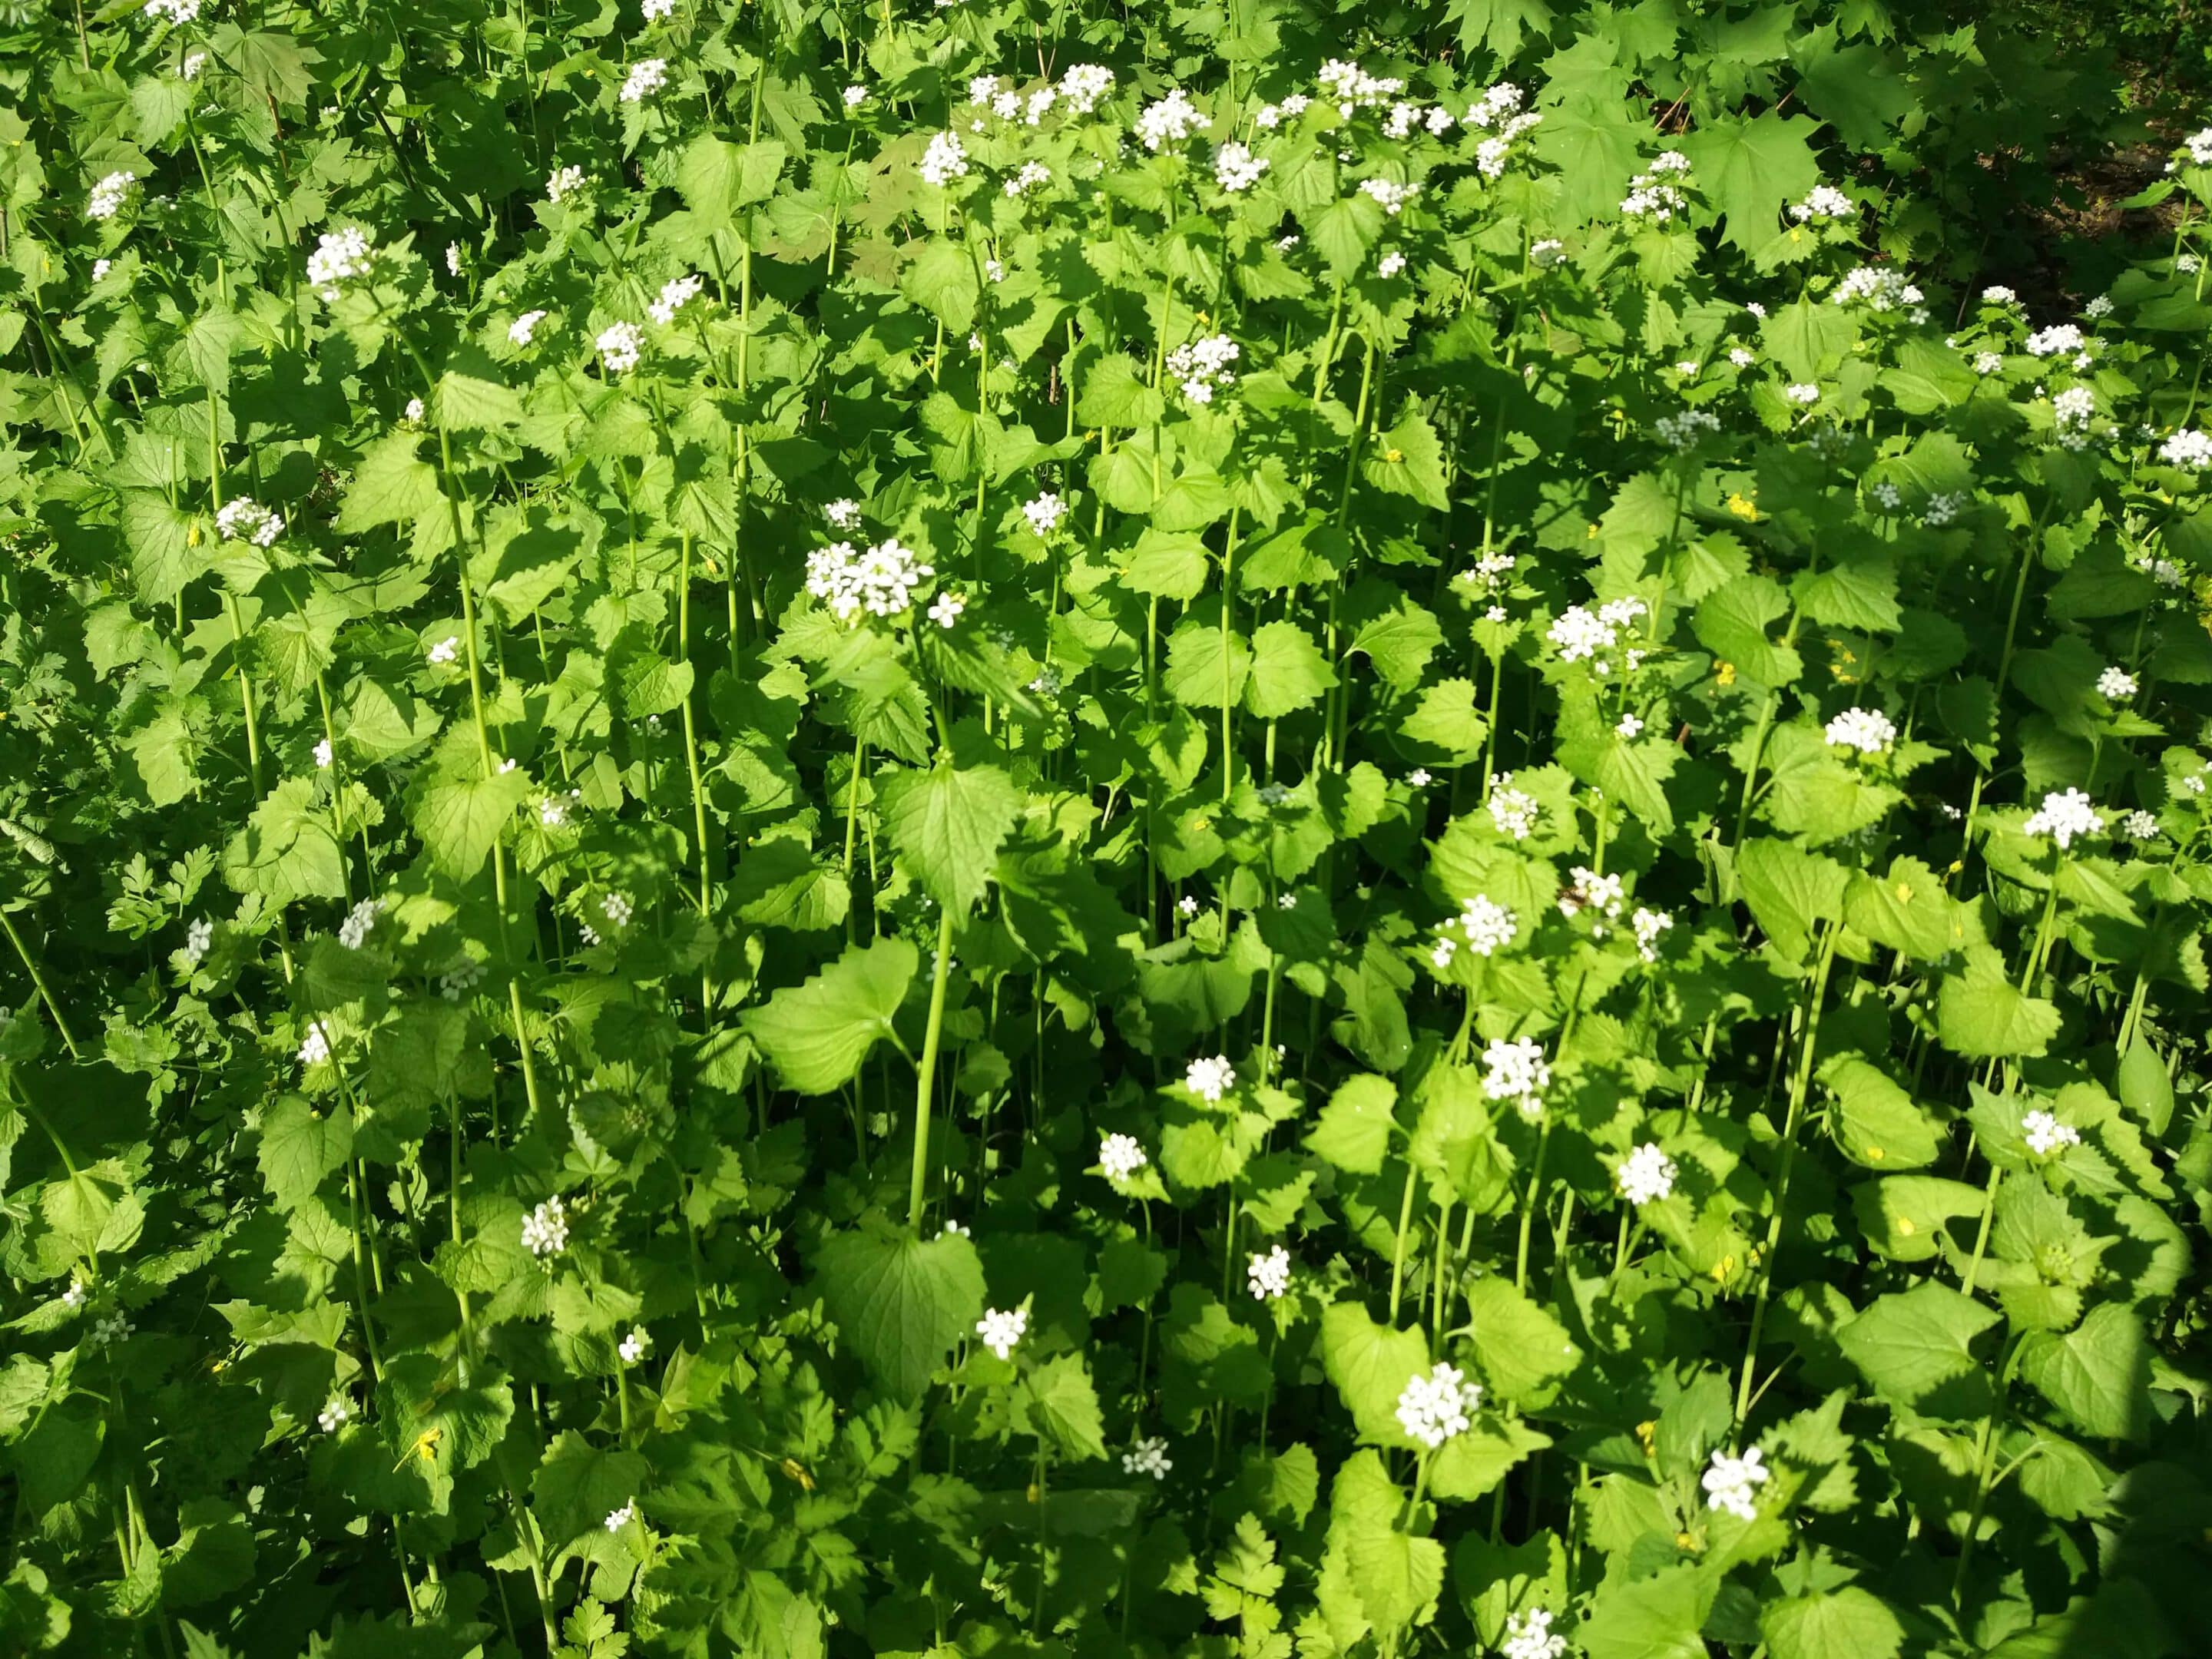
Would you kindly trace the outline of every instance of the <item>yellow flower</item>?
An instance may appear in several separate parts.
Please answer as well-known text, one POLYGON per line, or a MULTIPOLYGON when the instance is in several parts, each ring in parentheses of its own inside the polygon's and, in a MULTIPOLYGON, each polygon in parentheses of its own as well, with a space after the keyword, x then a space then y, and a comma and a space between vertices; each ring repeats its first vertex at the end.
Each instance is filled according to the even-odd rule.
POLYGON ((1755 503, 1741 494, 1732 492, 1728 498, 1726 503, 1728 509, 1733 515, 1747 521, 1757 521, 1760 515, 1755 503))
POLYGON ((1731 661, 1721 660, 1716 662, 1714 672, 1717 683, 1723 687, 1732 687, 1736 681, 1736 667, 1731 661))

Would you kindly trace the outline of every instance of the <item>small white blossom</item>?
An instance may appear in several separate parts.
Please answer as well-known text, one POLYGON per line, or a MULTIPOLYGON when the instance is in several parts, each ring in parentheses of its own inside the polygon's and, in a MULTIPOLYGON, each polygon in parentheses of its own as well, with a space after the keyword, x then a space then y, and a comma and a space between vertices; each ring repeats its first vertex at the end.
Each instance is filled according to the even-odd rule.
POLYGON ((1623 714, 1613 728, 1616 735, 1626 740, 1632 740, 1643 732, 1645 724, 1642 718, 1632 712, 1623 714))
POLYGON ((1492 1039, 1483 1054, 1485 1094, 1491 1100, 1512 1102, 1523 1117, 1533 1121, 1541 1112, 1543 1091, 1550 1085, 1551 1072, 1540 1045, 1531 1039, 1506 1040, 1492 1039))
POLYGON ((648 98, 664 87, 667 79, 667 61, 660 58, 647 58, 641 61, 629 68, 618 93, 619 102, 637 103, 648 98))
POLYGON ((611 1534, 620 1532, 638 1520, 638 1511, 634 1498, 622 1506, 608 1513, 604 1521, 605 1530, 611 1534))
POLYGON ((635 1327, 622 1339, 617 1349, 619 1358, 624 1365, 635 1365, 649 1355, 652 1345, 651 1335, 642 1326, 635 1327))
POLYGON ((625 321, 617 321, 600 332, 594 341, 594 348, 605 371, 611 374, 625 374, 635 368, 641 360, 643 343, 642 331, 637 325, 625 321))
POLYGON ((1701 436, 1719 432, 1722 425, 1717 416, 1707 410, 1691 408, 1671 416, 1659 417, 1654 423, 1654 429, 1662 442, 1678 452, 1688 450, 1701 436))
POLYGON ((2011 287, 2002 285, 1990 285, 1984 288, 1980 297, 1984 304, 1999 307, 2009 307, 2018 304, 2018 295, 2011 287))
POLYGON ((333 757, 332 745, 328 737, 317 741, 313 748, 313 758, 318 769, 327 769, 331 767, 333 757))
POLYGON ((2110 702, 2123 702, 2131 699, 2137 695, 2140 688, 2136 677, 2117 666, 2108 666, 2100 674, 2096 684, 2097 691, 2110 702))
POLYGON ((1025 504, 1022 510, 1033 532, 1042 538, 1049 535, 1057 526, 1065 511, 1066 505, 1060 495, 1045 491, 1025 504))
POLYGON ((915 553, 893 538, 857 553, 851 543, 841 542, 808 555, 807 590, 826 602, 835 617, 855 627, 863 614, 882 617, 902 615, 911 609, 915 591, 934 574, 934 567, 920 562, 915 553))
POLYGON ((94 261, 91 272, 91 280, 94 283, 103 281, 113 266, 112 258, 101 258, 94 261))
POLYGON ((1416 1373, 1403 1388, 1395 1408, 1395 1417, 1407 1436, 1433 1451, 1471 1427, 1472 1415, 1480 1407, 1483 1392, 1480 1385, 1465 1380, 1463 1372, 1448 1363, 1439 1361, 1428 1373, 1416 1373))
POLYGON ((310 284, 325 302, 336 300, 342 284, 368 273, 373 261, 373 252, 364 231, 356 226, 336 232, 320 234, 317 249, 307 257, 306 273, 310 284))
POLYGON ((934 187, 942 187, 952 179, 966 176, 969 167, 964 146, 957 135, 948 131, 938 134, 932 138, 922 160, 917 166, 917 170, 925 182, 934 187))
POLYGON ((2082 315, 2092 321, 2100 320, 2112 314, 2115 308, 2114 303, 2108 295, 2100 295, 2093 297, 2084 305, 2082 315))
POLYGON ((1829 296, 1832 302, 1840 306, 1862 305, 1875 313, 1887 313, 1917 302, 1920 294, 1899 271, 1887 267, 1861 265, 1846 274, 1829 296))
POLYGON ((1021 198, 1032 188, 1049 183, 1052 177, 1050 169, 1042 163, 1033 161, 1025 161, 1017 173, 1004 182, 1003 194, 1009 198, 1021 198))
POLYGON ((88 196, 86 210, 87 217, 94 221, 106 221, 121 210, 137 181, 137 175, 128 169, 107 173, 95 184, 88 196))
POLYGON ((1363 181, 1358 189, 1382 206, 1387 216, 1398 217, 1405 205, 1419 193, 1420 186, 1415 183, 1401 183, 1378 178, 1371 178, 1363 181))
POLYGON ((1158 153, 1164 144, 1181 143, 1194 133, 1211 128, 1211 118, 1196 109, 1182 89, 1176 88, 1145 107, 1134 123, 1134 134, 1148 151, 1158 153))
POLYGON ((1657 941, 1675 925, 1671 913, 1640 907, 1632 913, 1631 921, 1639 955, 1648 963, 1657 961, 1657 941))
POLYGON ((1267 1252, 1251 1254, 1248 1262, 1248 1287, 1252 1297, 1258 1300, 1280 1299, 1288 1293, 1292 1261, 1285 1249, 1279 1244, 1267 1252))
POLYGON ((1236 1086, 1236 1074, 1226 1056, 1217 1055, 1192 1060, 1187 1068, 1185 1087, 1210 1103, 1218 1103, 1228 1091, 1236 1086))
POLYGON ((349 1421, 352 1415, 349 1402, 343 1395, 332 1395, 318 1414, 318 1426, 322 1432, 327 1434, 334 1433, 349 1421))
POLYGON ((207 919, 196 919, 188 926, 185 952, 188 965, 196 969, 205 957, 213 943, 213 925, 207 919))
POLYGON ((1270 163, 1266 160, 1255 157, 1248 147, 1240 142, 1230 141, 1217 147, 1213 167, 1217 184, 1224 192, 1237 193, 1249 190, 1268 169, 1270 163))
POLYGON ((1849 749, 1868 757, 1887 752, 1893 747, 1898 733, 1893 722, 1881 712, 1854 707, 1831 719, 1824 731, 1826 745, 1849 749))
POLYGON ((2166 465, 2191 471, 2201 471, 2212 465, 2212 433, 2192 428, 2176 431, 2164 441, 2158 453, 2160 459, 2166 465))
POLYGON ((1172 1468, 1172 1462, 1167 1455, 1167 1440, 1160 1437, 1145 1437, 1137 1441, 1132 1450, 1123 1455, 1121 1461, 1125 1474, 1147 1475, 1158 1481, 1164 1480, 1172 1468))
POLYGON ((1856 214, 1855 204, 1840 191, 1826 184, 1815 187, 1800 202, 1792 205, 1790 210, 1791 218, 1802 224, 1815 219, 1834 221, 1850 218, 1856 214))
POLYGON ((825 519, 833 529, 846 531, 855 527, 860 521, 861 511, 857 503, 849 498, 841 498, 826 504, 823 509, 825 519))
POLYGON ((1518 923, 1512 910, 1480 894, 1466 900, 1456 922, 1468 946, 1477 954, 1487 957, 1513 941, 1518 923))
POLYGON ((657 298, 647 306, 648 314, 655 323, 664 325, 672 323, 678 312, 703 289, 705 278, 695 273, 671 280, 663 285, 657 298))
POLYGON ((326 1029, 320 1021, 310 1021, 297 1052, 297 1059, 302 1066, 313 1066, 327 1060, 331 1054, 331 1047, 326 1029))
POLYGON ((521 1223, 520 1243, 533 1255, 541 1259, 558 1255, 566 1249, 569 1234, 568 1223, 562 1200, 556 1195, 540 1202, 521 1223))
POLYGON ((1377 263, 1377 274, 1380 278, 1388 280, 1401 275, 1407 264, 1407 259, 1402 253, 1394 251, 1384 255, 1377 263))
POLYGON ((507 333, 509 342, 518 346, 528 346, 531 343, 536 328, 548 314, 544 310, 539 309, 525 313, 510 324, 507 333))
POLYGON ((90 1345, 96 1348, 103 1348, 118 1344, 127 1339, 135 1328, 131 1321, 118 1309, 102 1316, 95 1322, 89 1338, 90 1345))
POLYGON ((1120 1181, 1127 1179, 1148 1164, 1148 1156, 1140 1144, 1132 1136, 1119 1133, 1104 1135, 1100 1145, 1099 1159, 1103 1170, 1110 1180, 1120 1181))
POLYGON ((1678 1172, 1676 1164, 1656 1144, 1647 1144, 1635 1147, 1616 1171, 1616 1187, 1626 1201, 1638 1207, 1670 1194, 1678 1172))
POLYGON ((627 927, 634 916, 633 901, 625 892, 615 891, 604 896, 600 907, 602 915, 609 923, 617 927, 627 927))
POLYGON ((1951 524, 1967 503, 1968 496, 1963 492, 1936 492, 1929 495, 1923 507, 1921 522, 1925 527, 1940 528, 1951 524))
POLYGON ((673 14, 676 0, 643 0, 641 9, 644 21, 648 23, 673 14))
POLYGON ((187 52, 180 62, 178 72, 180 78, 187 82, 196 81, 208 60, 209 53, 204 50, 195 50, 187 52))
POLYGON ((462 252, 459 244, 456 242, 449 242, 445 256, 446 263, 450 275, 458 277, 462 275, 462 252))
POLYGON ((858 84, 849 84, 842 89, 842 99, 843 106, 849 111, 857 109, 866 103, 869 95, 868 89, 864 86, 858 84))
POLYGON ((2128 813, 2121 822, 2121 830, 2132 840, 2142 842, 2155 838, 2160 834, 2160 827, 2155 816, 2147 811, 2136 810, 2128 813))
POLYGON ((1498 830, 1516 841, 1528 840, 1538 820, 1540 808, 1534 798, 1512 786, 1512 774, 1503 774, 1492 776, 1489 810, 1498 830))
POLYGON ((2075 354, 2084 350, 2086 342, 2082 331, 2075 325, 2061 325, 2030 334, 2024 345, 2030 354, 2040 357, 2075 354))
POLYGON ((1792 383, 1785 388, 1784 396, 1788 401, 1803 406, 1808 406, 1819 401, 1820 395, 1819 386, 1809 383, 1792 383))
POLYGON ((342 945, 349 950, 360 951, 374 928, 380 908, 379 902, 373 898, 365 898, 353 906, 340 927, 337 936, 342 945))
POLYGON ((148 0, 143 9, 144 15, 179 26, 190 23, 197 19, 202 10, 202 0, 148 0))
POLYGON ((73 1275, 71 1280, 60 1298, 65 1309, 72 1312, 79 1310, 85 1303, 88 1294, 88 1288, 82 1279, 73 1275))
POLYGON ((477 986, 486 975, 484 963, 464 953, 454 964, 439 976, 438 988, 441 999, 450 1003, 458 1003, 477 986))
POLYGON ((246 538, 257 547, 270 547, 283 534, 286 523, 282 515, 246 496, 235 497, 218 510, 216 521, 218 534, 222 540, 246 538))
POLYGON ((1547 270, 1561 263, 1565 257, 1565 245, 1559 239, 1541 239, 1531 244, 1528 252, 1529 261, 1539 268, 1547 270))
POLYGON ((427 662, 434 666, 454 664, 459 655, 460 642, 457 636, 449 635, 432 646, 427 653, 427 662))
POLYGON ((1025 1333, 1028 1318, 1026 1309, 1006 1310, 987 1309, 985 1315, 975 1323, 975 1331, 985 1346, 1001 1360, 1007 1359, 1025 1333))
POLYGON ((1183 396, 1194 404, 1211 404, 1215 386, 1233 384, 1237 377, 1231 367, 1241 356, 1240 347, 1226 334, 1213 334, 1188 342, 1167 355, 1166 371, 1179 381, 1183 396))
POLYGON ((2046 793, 2040 808, 2026 821, 2022 828, 2027 835, 2050 837, 2061 850, 2068 849, 2075 837, 2100 834, 2105 827, 2103 817, 2095 808, 2090 797, 2076 787, 2069 787, 2063 793, 2046 793))
POLYGON ((1771 1471, 1763 1465, 1761 1449, 1754 1445, 1739 1457, 1716 1449, 1701 1483, 1707 1494, 1708 1510, 1724 1510, 1747 1522, 1756 1518, 1754 1498, 1756 1491, 1771 1479, 1771 1471))
POLYGON ((2080 1144, 2081 1137, 2078 1129, 2062 1122, 2048 1110, 2034 1109, 2025 1113, 2021 1123, 2028 1151, 2039 1158, 2050 1157, 2065 1147, 2080 1144))
POLYGON ((1553 1632, 1551 1627, 1554 1614, 1539 1607, 1510 1617, 1500 1650, 1501 1659, 1563 1659, 1568 1645, 1565 1637, 1553 1632))
POLYGON ((964 610, 968 601, 963 595, 946 590, 937 594, 927 610, 927 617, 943 629, 951 629, 964 610))
POLYGON ((1062 77, 1059 88, 1060 94, 1079 115, 1092 112, 1098 102, 1112 90, 1115 82, 1114 72, 1102 65, 1086 64, 1072 66, 1062 77))
POLYGON ((581 189, 586 182, 586 174, 580 166, 567 165, 556 168, 547 179, 546 193, 550 201, 557 204, 568 195, 581 189))

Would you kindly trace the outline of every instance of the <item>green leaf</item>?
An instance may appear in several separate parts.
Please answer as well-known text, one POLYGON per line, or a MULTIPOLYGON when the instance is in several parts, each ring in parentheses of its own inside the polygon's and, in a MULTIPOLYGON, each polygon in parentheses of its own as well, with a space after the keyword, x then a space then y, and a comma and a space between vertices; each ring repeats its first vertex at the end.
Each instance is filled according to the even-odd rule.
POLYGON ((1679 139, 1679 146, 1692 162, 1696 185, 1726 218, 1728 240, 1741 248, 1753 249, 1771 235, 1785 203, 1797 200, 1820 181, 1820 167, 1808 142, 1819 124, 1802 115, 1783 116, 1771 111, 1751 118, 1724 116, 1705 122, 1679 139))
POLYGON ((1474 1353, 1483 1376, 1498 1399, 1516 1401, 1540 1395, 1579 1366, 1583 1355, 1559 1320, 1502 1277, 1486 1276, 1472 1280, 1466 1290, 1474 1353))
POLYGON ((1425 688, 1419 701, 1399 724, 1399 734, 1406 740, 1442 757, 1446 764, 1467 764, 1480 757, 1488 726, 1475 710, 1476 689, 1470 680, 1453 678, 1425 688))
POLYGON ((1871 939, 1921 962, 1936 962, 1963 942, 1963 929, 1953 921, 1951 903, 1942 882, 1926 863, 1909 856, 1893 859, 1887 874, 1878 878, 1866 872, 1854 872, 1844 902, 1844 924, 1871 939))
POLYGON ((1448 509, 1441 443, 1434 429, 1415 404, 1409 403, 1396 424, 1372 440, 1362 465, 1366 479, 1380 489, 1409 496, 1439 512, 1448 509))
POLYGON ((1752 574, 1730 580, 1699 602, 1692 615, 1692 628, 1699 642, 1719 659, 1733 664, 1740 675, 1776 690, 1794 683, 1802 675, 1802 659, 1793 647, 1769 640, 1767 629, 1790 610, 1788 599, 1775 582, 1752 574))
POLYGON ((1078 1354, 1058 1355, 1024 1376, 1019 1398, 1019 1410, 1030 1431, 1050 1442, 1062 1459, 1082 1461, 1105 1457, 1103 1420, 1097 1394, 1084 1360, 1078 1354))
POLYGON ((980 285, 974 259, 964 246, 944 237, 925 237, 916 243, 900 278, 900 292, 940 321, 948 332, 963 338, 973 325, 980 297, 980 285))
POLYGON ((1245 708, 1257 717, 1271 720, 1312 705, 1338 680, 1311 636, 1297 622, 1278 621, 1261 625, 1251 636, 1251 661, 1243 698, 1245 708))
POLYGON ((1836 1102, 1831 1120, 1838 1143, 1854 1163, 1882 1170, 1917 1168, 1934 1162, 1942 1142, 1935 1123, 1904 1089, 1877 1066, 1857 1055, 1844 1055, 1821 1066, 1821 1081, 1835 1093, 1836 1102))
POLYGON ((844 1343, 892 1399, 919 1400, 955 1345, 970 1334, 984 1310, 985 1284, 981 1261, 966 1236, 946 1234, 925 1241, 872 1218, 857 1228, 832 1236, 817 1254, 817 1282, 824 1304, 844 1343))
POLYGON ((1395 1330, 1374 1322, 1359 1304, 1339 1302, 1327 1309, 1321 1322, 1325 1372, 1341 1395, 1363 1443, 1397 1447, 1413 1444, 1395 1416, 1400 1396, 1415 1373, 1429 1369, 1429 1352, 1425 1337, 1418 1330, 1395 1330))
POLYGON ((1972 960, 1965 972, 1945 978, 1939 991, 1937 1015, 1940 1040, 1952 1052, 1973 1058, 2041 1055, 2059 1030, 2060 1015, 2052 1002, 2026 994, 2006 978, 2001 961, 1972 960))
MULTIPOLYGON (((1969 1375, 1982 1379, 1981 1364, 1971 1352, 1973 1340, 1999 1322, 1999 1316, 1973 1298, 1945 1285, 1925 1281, 1909 1291, 1883 1295, 1837 1332, 1837 1343, 1880 1397, 1907 1410, 1929 1412, 1940 1390, 1969 1375)), ((1966 1415, 1971 1413, 1958 1411, 1942 1414, 1966 1415)))
POLYGON ((2139 1442, 2148 1437, 2153 1419, 2148 1383, 2152 1356, 2140 1321, 2130 1309, 2113 1302, 2094 1307, 2075 1329, 2062 1336, 2039 1331, 2023 1340, 2018 1362, 2020 1375, 2080 1431, 2104 1439, 2139 1442))
POLYGON ((777 990, 764 1006, 742 1012, 738 1020, 791 1088, 803 1094, 824 1094, 840 1089, 854 1077, 878 1038, 891 1033, 892 1020, 913 981, 920 956, 914 945, 896 937, 884 937, 864 947, 850 945, 838 960, 801 986, 777 990))
POLYGON ((2118 1066, 2117 1082, 2121 1103, 2153 1137, 2163 1137, 2170 1123, 2175 1103, 2172 1085, 2166 1068, 2148 1040, 2138 1032, 2118 1066))
POLYGON ((1616 1580, 1600 1587, 1586 1618, 1575 1628, 1575 1637, 1587 1659, 1705 1659, 1708 1650, 1699 1633, 1711 1610, 1716 1582, 1693 1565, 1668 1565, 1647 1578, 1616 1580))
POLYGON ((386 524, 405 525, 442 506, 436 468, 418 458, 421 434, 397 428, 371 444, 356 465, 334 526, 340 534, 354 534, 386 524))
POLYGON ((739 146, 702 132, 684 147, 673 167, 672 182, 687 205, 708 229, 731 227, 738 209, 771 198, 787 153, 784 144, 770 140, 739 146))
POLYGON ((457 879, 465 879, 480 870, 529 793, 529 781, 520 770, 428 784, 416 793, 412 817, 416 832, 439 867, 457 879))
POLYGON ((1854 1584, 1815 1595, 1794 1597, 1770 1603, 1760 1613, 1760 1631, 1776 1659, 1896 1659, 1904 1644, 1904 1628, 1895 1613, 1879 1597, 1854 1584))
POLYGON ((342 1107, 327 1117, 296 1095, 282 1095, 264 1111, 257 1162, 276 1208, 289 1213, 315 1192, 330 1175, 345 1165, 351 1155, 353 1140, 352 1115, 342 1107))
POLYGON ((1814 927, 1835 917, 1847 886, 1849 872, 1836 861, 1771 838, 1757 838, 1744 844, 1738 851, 1735 870, 1743 898, 1781 955, 1794 962, 1802 962, 1808 954, 1814 927))
POLYGON ((961 764, 947 755, 927 770, 904 769, 879 782, 878 791, 884 822, 894 848, 927 891, 957 918, 966 917, 988 885, 999 852, 1023 806, 1024 795, 1003 769, 988 764, 961 764))
POLYGON ((532 1512, 544 1539, 557 1553, 604 1530, 605 1516, 629 1504, 648 1486, 651 1471, 646 1458, 634 1450, 596 1446, 575 1430, 564 1430, 554 1437, 531 1477, 532 1512))
POLYGON ((1366 1073, 1346 1079, 1332 1094, 1306 1144, 1318 1156, 1340 1169, 1354 1173, 1372 1175, 1379 1172, 1389 1151, 1397 1090, 1386 1078, 1366 1073))

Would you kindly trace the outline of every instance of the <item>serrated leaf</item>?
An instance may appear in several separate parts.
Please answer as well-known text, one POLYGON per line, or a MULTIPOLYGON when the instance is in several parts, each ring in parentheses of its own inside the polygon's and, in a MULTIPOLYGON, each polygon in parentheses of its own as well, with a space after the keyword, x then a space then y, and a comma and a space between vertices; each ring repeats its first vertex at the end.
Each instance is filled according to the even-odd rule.
POLYGON ((878 1040, 891 1032, 892 1020, 913 981, 920 960, 916 947, 903 939, 886 936, 865 947, 851 945, 837 960, 800 986, 777 990, 764 1006, 741 1012, 739 1022, 790 1087, 803 1094, 825 1094, 841 1088, 852 1079, 878 1040))

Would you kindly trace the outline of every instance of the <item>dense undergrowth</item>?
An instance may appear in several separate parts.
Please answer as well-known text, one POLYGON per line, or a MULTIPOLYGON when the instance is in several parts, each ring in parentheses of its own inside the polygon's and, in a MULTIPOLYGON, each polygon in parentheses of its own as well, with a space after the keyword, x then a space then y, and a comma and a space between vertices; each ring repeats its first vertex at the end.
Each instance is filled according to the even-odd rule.
POLYGON ((2209 131, 2136 201, 2170 229, 2085 252, 2037 242, 2065 161, 2154 131, 2099 65, 1998 25, 1944 27, 1879 2, 1121 9, 1097 4, 299 6, 155 2, 0 14, 0 1650, 110 1656, 1125 1655, 1843 1659, 2206 1652, 2206 910, 2212 899, 2212 519, 2203 516, 2209 131))

